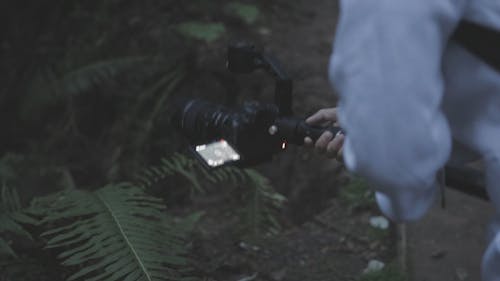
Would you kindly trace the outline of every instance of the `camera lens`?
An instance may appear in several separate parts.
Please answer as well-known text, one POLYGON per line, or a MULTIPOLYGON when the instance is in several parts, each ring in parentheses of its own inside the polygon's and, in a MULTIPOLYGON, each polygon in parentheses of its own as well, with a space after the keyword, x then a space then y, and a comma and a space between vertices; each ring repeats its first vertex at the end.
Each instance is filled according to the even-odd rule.
POLYGON ((173 117, 173 121, 176 125, 191 141, 198 142, 206 142, 220 138, 232 139, 234 135, 234 125, 238 119, 237 115, 226 108, 222 106, 213 104, 205 101, 195 99, 193 100, 188 100, 178 101, 177 106, 178 109, 173 117))

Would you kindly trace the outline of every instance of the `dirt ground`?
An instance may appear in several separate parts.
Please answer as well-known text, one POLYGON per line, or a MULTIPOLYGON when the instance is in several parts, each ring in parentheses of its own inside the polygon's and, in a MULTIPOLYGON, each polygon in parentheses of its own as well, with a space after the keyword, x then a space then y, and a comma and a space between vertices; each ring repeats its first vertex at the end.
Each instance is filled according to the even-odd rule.
POLYGON ((414 281, 449 281, 480 280, 480 263, 485 247, 487 225, 493 212, 492 206, 486 202, 453 190, 448 190, 446 194, 447 202, 447 207, 443 209, 437 205, 420 221, 407 226, 408 242, 407 254, 409 267, 414 281))

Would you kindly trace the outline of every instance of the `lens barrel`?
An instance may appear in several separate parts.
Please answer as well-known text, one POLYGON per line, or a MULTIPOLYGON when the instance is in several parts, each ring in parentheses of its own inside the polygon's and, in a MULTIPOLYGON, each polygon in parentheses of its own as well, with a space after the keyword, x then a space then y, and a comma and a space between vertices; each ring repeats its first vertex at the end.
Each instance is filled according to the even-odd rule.
POLYGON ((231 142, 234 138, 235 123, 238 119, 237 114, 223 106, 196 99, 191 100, 184 100, 177 103, 178 111, 174 114, 173 121, 185 136, 193 142, 205 143, 214 140, 222 138, 228 139, 231 142))

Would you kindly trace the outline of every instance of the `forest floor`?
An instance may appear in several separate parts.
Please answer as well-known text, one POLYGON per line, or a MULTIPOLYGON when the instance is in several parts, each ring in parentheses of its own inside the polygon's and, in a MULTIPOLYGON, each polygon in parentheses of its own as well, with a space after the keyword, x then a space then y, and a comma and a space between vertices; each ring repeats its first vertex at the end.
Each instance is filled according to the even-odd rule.
POLYGON ((453 190, 446 190, 446 208, 444 209, 438 204, 421 220, 407 226, 407 260, 413 281, 450 281, 481 280, 480 267, 482 256, 486 247, 486 231, 488 223, 493 212, 493 207, 483 200, 478 199, 453 190))

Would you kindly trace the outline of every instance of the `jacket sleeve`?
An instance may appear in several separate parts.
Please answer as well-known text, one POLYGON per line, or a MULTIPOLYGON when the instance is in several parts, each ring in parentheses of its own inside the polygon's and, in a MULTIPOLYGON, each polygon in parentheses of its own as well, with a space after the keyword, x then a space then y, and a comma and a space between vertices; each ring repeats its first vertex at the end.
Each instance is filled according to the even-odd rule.
POLYGON ((436 173, 445 163, 449 156, 451 148, 450 129, 440 107, 444 91, 441 69, 442 54, 449 37, 462 15, 465 0, 382 0, 378 1, 364 0, 341 0, 341 11, 329 71, 330 79, 339 94, 339 121, 346 131, 344 150, 344 161, 349 169, 363 176, 373 183, 380 208, 389 217, 398 221, 414 220, 422 216, 432 203, 436 188, 436 173))

